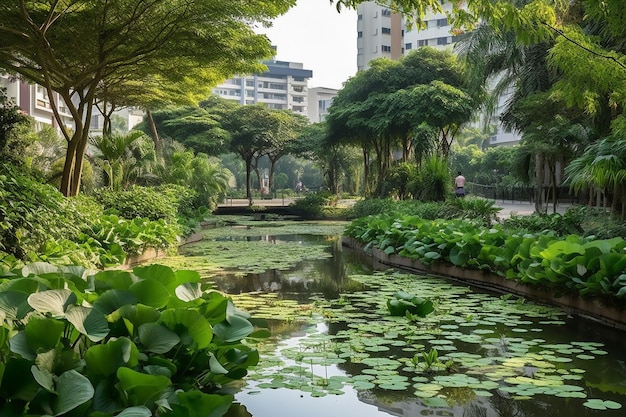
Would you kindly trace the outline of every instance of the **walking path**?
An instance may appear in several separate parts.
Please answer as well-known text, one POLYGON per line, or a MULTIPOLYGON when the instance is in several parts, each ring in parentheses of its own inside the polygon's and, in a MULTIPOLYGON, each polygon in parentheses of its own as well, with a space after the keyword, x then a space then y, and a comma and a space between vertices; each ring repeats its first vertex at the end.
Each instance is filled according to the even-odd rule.
MULTIPOLYGON (((509 218, 512 214, 521 215, 528 215, 535 212, 535 208, 534 203, 524 201, 496 200, 495 206, 502 209, 497 216, 502 219, 509 218)), ((274 207, 285 207, 302 197, 283 197, 285 198, 262 199, 254 199, 253 204, 257 206, 274 207)), ((247 207, 250 202, 246 199, 236 199, 228 198, 218 207, 247 207)), ((349 207, 356 201, 353 199, 347 199, 338 201, 338 207, 349 207)), ((557 212, 561 214, 565 213, 570 204, 562 203, 557 206, 557 212)), ((553 213, 552 205, 548 205, 547 213, 553 213)))

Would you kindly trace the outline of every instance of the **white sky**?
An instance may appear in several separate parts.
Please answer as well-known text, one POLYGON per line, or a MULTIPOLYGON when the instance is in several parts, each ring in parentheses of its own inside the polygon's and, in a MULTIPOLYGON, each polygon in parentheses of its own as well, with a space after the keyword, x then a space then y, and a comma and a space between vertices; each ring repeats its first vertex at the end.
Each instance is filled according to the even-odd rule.
POLYGON ((266 34, 277 49, 276 60, 302 63, 304 69, 313 70, 313 76, 309 83, 309 87, 324 87, 340 89, 343 83, 350 77, 356 74, 357 68, 356 26, 357 22, 357 11, 342 8, 341 14, 337 12, 335 4, 331 5, 329 0, 297 0, 297 5, 293 7, 285 14, 276 19, 270 29, 260 28, 256 32, 266 34))

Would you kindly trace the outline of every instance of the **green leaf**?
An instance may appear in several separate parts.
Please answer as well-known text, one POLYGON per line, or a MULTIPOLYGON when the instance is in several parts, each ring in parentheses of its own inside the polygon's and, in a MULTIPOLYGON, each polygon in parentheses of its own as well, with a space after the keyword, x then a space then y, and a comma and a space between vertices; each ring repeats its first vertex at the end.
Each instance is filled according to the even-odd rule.
POLYGON ((81 306, 69 306, 65 315, 68 321, 72 323, 77 330, 88 337, 92 342, 98 342, 108 335, 109 331, 108 323, 104 315, 99 311, 95 309, 81 306))
POLYGON ((195 300, 201 298, 203 294, 201 287, 199 283, 185 283, 178 286, 175 291, 177 297, 182 300, 187 302, 195 300))
POLYGON ((213 337, 213 330, 208 321, 195 310, 181 309, 168 309, 161 314, 161 322, 171 330, 177 333, 184 345, 200 349, 204 349, 209 346, 213 337))
POLYGON ((138 299, 131 291, 116 289, 112 289, 104 292, 93 302, 93 307, 106 315, 111 313, 124 306, 138 303, 138 299))
POLYGON ((228 321, 222 321, 214 326, 213 331, 220 339, 227 343, 237 341, 243 339, 249 335, 254 331, 254 328, 250 322, 245 318, 240 316, 235 315, 228 318, 228 321))
POLYGON ((60 375, 55 382, 56 391, 58 395, 52 406, 55 416, 60 416, 74 409, 92 399, 95 391, 89 379, 74 370, 69 370, 60 375))
POLYGON ((100 282, 106 284, 106 287, 119 290, 128 290, 133 283, 131 275, 128 271, 114 270, 105 270, 107 271, 102 271, 95 274, 94 277, 97 283, 100 282))
POLYGON ((117 371, 117 376, 119 380, 119 387, 125 394, 132 405, 137 406, 143 405, 159 397, 162 392, 171 385, 170 379, 161 375, 150 375, 141 373, 125 367, 120 367, 117 371))
POLYGON ((18 320, 24 318, 27 312, 33 309, 31 307, 28 303, 29 294, 23 292, 13 291, 0 292, 0 316, 4 316, 5 320, 11 320, 9 321, 18 320))
POLYGON ((139 352, 135 344, 127 338, 122 338, 109 340, 106 344, 95 345, 90 347, 86 352, 84 357, 87 367, 87 371, 90 376, 99 375, 107 377, 116 373, 118 368, 123 367, 133 367, 138 364, 139 352))
POLYGON ((144 406, 138 406, 136 407, 131 407, 124 410, 115 416, 118 417, 151 417, 152 415, 151 410, 144 406))
POLYGON ((31 349, 35 351, 46 351, 54 348, 60 341, 63 334, 64 326, 63 322, 53 319, 37 317, 32 317, 26 325, 24 330, 25 332, 26 340, 31 349))
POLYGON ((67 308, 77 302, 77 296, 67 289, 56 289, 54 290, 49 290, 31 294, 28 298, 28 302, 31 307, 37 311, 43 313, 48 313, 55 317, 63 317, 67 308))
POLYGON ((139 338, 145 349, 148 351, 159 354, 167 353, 173 348, 180 343, 180 339, 178 335, 164 326, 154 323, 145 323, 138 328, 138 332, 139 338))
POLYGON ((140 303, 157 308, 162 308, 166 306, 171 294, 166 287, 159 282, 154 280, 149 280, 143 279, 130 286, 130 291, 136 296, 140 303))
MULTIPOLYGON (((172 269, 172 268, 162 265, 154 264, 152 265, 135 267, 133 270, 133 274, 134 274, 143 280, 151 280, 159 283, 172 292, 173 292, 178 284, 176 275, 172 269)), ((179 278, 180 278, 186 275, 182 272, 179 278)))
POLYGON ((189 417, 221 417, 226 413, 232 404, 233 398, 231 395, 224 395, 206 394, 198 391, 184 392, 179 391, 178 396, 179 404, 189 411, 189 417))

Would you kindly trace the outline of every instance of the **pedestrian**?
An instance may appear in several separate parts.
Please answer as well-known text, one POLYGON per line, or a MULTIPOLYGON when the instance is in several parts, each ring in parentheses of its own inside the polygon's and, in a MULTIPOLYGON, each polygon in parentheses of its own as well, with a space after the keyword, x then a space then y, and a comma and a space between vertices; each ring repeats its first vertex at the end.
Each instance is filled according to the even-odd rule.
POLYGON ((464 188, 466 179, 465 178, 462 174, 461 171, 458 171, 458 174, 454 181, 455 187, 455 193, 457 197, 463 197, 465 196, 465 192, 464 188))

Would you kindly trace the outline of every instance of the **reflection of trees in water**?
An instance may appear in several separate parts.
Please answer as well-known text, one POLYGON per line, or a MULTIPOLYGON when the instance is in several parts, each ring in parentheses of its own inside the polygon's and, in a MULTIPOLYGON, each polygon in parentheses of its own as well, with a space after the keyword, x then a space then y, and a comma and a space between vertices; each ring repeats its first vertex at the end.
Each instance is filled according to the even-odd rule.
MULTIPOLYGON (((355 284, 349 282, 348 275, 351 268, 342 255, 342 247, 339 239, 335 239, 330 242, 329 250, 333 256, 325 259, 315 260, 307 260, 299 262, 293 267, 285 270, 269 270, 262 273, 246 274, 242 276, 232 273, 215 275, 212 280, 220 290, 233 294, 253 292, 274 292, 282 294, 283 298, 294 299, 304 302, 313 294, 321 294, 327 299, 339 298, 339 294, 355 284)), ((359 290, 363 286, 358 284, 359 290)))

